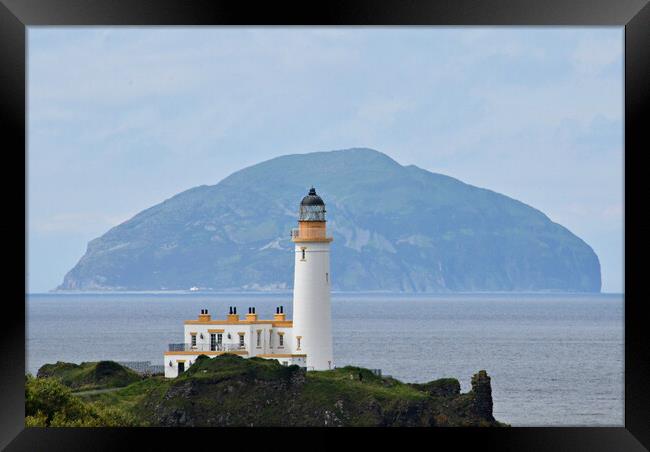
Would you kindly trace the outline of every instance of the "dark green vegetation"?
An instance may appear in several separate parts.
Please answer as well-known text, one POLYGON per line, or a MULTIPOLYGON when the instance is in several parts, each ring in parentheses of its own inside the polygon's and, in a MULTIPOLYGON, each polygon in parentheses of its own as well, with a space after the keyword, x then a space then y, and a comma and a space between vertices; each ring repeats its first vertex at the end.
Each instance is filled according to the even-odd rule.
POLYGON ((65 277, 60 289, 148 290, 202 288, 218 290, 250 290, 289 289, 293 283, 293 245, 289 240, 290 229, 296 227, 298 204, 312 184, 327 203, 328 228, 334 237, 331 260, 333 289, 422 292, 459 291, 601 291, 600 262, 589 245, 538 210, 509 197, 413 166, 402 166, 384 154, 366 148, 279 157, 238 171, 215 185, 194 187, 144 211, 90 242, 84 256, 65 277))
POLYGON ((57 379, 27 377, 27 425, 94 425, 103 420, 109 425, 171 426, 505 426, 493 419, 490 379, 483 370, 473 377, 471 391, 461 395, 459 381, 449 378, 422 384, 406 384, 389 377, 380 377, 366 369, 350 366, 329 371, 307 372, 297 366, 283 366, 276 361, 257 358, 246 359, 233 355, 223 355, 211 359, 201 355, 188 370, 176 379, 166 379, 160 376, 147 377, 116 391, 83 394, 77 397, 57 379))
POLYGON ((140 424, 128 411, 101 404, 89 403, 74 395, 68 387, 63 385, 60 380, 53 378, 34 378, 28 374, 25 384, 26 416, 25 423, 27 427, 99 427, 136 426, 140 424))
POLYGON ((128 386, 128 384, 141 380, 142 378, 139 374, 132 370, 112 361, 100 361, 98 362, 85 362, 78 364, 62 362, 58 362, 54 364, 45 364, 37 371, 37 377, 42 378, 53 378, 58 380, 66 386, 77 391, 128 386))

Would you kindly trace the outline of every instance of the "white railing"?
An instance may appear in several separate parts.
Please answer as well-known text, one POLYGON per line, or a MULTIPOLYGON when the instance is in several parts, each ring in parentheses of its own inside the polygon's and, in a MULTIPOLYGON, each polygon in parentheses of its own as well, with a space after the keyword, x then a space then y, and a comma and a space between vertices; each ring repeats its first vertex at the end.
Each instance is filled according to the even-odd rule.
POLYGON ((196 352, 205 351, 225 351, 244 350, 246 347, 242 347, 238 344, 219 344, 221 343, 213 344, 200 343, 193 345, 190 343, 170 343, 168 347, 168 351, 198 351, 196 352))

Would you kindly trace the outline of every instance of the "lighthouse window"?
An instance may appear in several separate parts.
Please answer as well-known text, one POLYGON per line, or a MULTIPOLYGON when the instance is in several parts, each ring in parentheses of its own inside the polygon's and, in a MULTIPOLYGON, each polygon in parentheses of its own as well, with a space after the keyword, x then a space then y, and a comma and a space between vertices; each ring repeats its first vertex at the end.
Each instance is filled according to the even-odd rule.
POLYGON ((297 350, 300 350, 301 344, 301 338, 299 335, 297 338, 297 350))
POLYGON ((239 348, 244 348, 245 344, 244 343, 244 334, 239 334, 239 348))
POLYGON ((284 339, 283 341, 284 336, 281 334, 279 334, 279 347, 283 347, 284 343, 284 339))
POLYGON ((261 336, 262 332, 263 331, 259 330, 257 332, 257 337, 256 339, 257 343, 257 347, 261 347, 261 336))
POLYGON ((192 334, 191 337, 191 345, 192 347, 196 347, 196 334, 192 334))
POLYGON ((304 247, 301 251, 302 251, 302 258, 300 258, 304 261, 306 258, 306 251, 304 247))
POLYGON ((326 282, 329 282, 329 274, 327 271, 325 275, 326 277, 326 282))
POLYGON ((271 329, 269 336, 269 346, 272 347, 273 347, 273 332, 271 329))

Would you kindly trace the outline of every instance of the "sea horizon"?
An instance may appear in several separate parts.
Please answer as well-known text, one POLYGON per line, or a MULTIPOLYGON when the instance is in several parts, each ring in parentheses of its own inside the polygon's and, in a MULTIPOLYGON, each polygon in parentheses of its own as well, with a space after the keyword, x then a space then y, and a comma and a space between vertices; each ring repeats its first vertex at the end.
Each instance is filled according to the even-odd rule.
MULTIPOLYGON (((472 291, 465 292, 463 291, 445 292, 407 292, 374 290, 360 291, 340 291, 332 290, 331 295, 377 294, 380 295, 404 295, 413 296, 420 295, 424 296, 451 295, 554 295, 575 295, 596 296, 600 295, 611 296, 624 296, 626 292, 578 292, 556 291, 472 291)), ((293 294, 293 289, 282 290, 256 291, 237 291, 201 290, 193 291, 186 289, 182 290, 144 290, 140 291, 132 290, 108 290, 104 291, 84 290, 53 290, 45 292, 25 292, 26 296, 41 295, 85 295, 90 294, 94 295, 109 294, 212 294, 220 295, 238 294, 293 294)))

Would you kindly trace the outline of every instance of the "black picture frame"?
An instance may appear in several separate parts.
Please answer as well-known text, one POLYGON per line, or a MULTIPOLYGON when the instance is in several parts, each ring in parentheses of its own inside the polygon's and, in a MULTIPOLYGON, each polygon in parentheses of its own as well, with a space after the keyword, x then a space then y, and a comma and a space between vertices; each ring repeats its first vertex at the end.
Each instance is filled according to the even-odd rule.
MULTIPOLYGON (((248 446, 256 443, 273 449, 272 436, 283 433, 267 429, 251 433, 222 429, 216 437, 213 429, 197 429, 179 434, 178 429, 24 429, 25 307, 18 301, 24 297, 15 281, 26 281, 26 199, 16 195, 18 182, 8 176, 25 174, 22 187, 26 187, 26 27, 38 25, 400 25, 520 25, 625 26, 625 197, 643 196, 641 155, 650 148, 641 118, 649 115, 650 7, 647 0, 463 0, 449 1, 405 0, 335 0, 304 2, 282 2, 145 0, 0 0, 0 124, 4 125, 4 151, 5 175, 2 179, 4 191, 11 199, 4 216, 5 240, 16 248, 4 257, 11 274, 6 278, 2 333, 3 363, 0 367, 0 446, 12 450, 113 450, 119 448, 147 450, 167 450, 177 447, 189 447, 201 440, 224 446, 223 435, 240 438, 248 446), (25 239, 21 248, 20 241, 8 239, 9 233, 25 239), (23 264, 24 276, 20 276, 17 261, 23 264)), ((644 204, 631 202, 625 213, 625 424, 619 428, 577 427, 555 428, 463 429, 413 429, 409 430, 359 429, 353 433, 370 434, 377 441, 395 433, 408 433, 408 446, 433 447, 446 442, 456 449, 468 446, 502 450, 636 451, 650 447, 649 349, 650 339, 643 315, 644 300, 640 285, 642 266, 633 265, 632 258, 643 248, 642 221, 638 216, 636 206, 646 211, 644 204)), ((296 447, 306 447, 302 439, 328 447, 340 447, 339 435, 350 430, 319 430, 295 431, 301 437, 296 447)), ((290 446, 294 440, 278 441, 277 447, 290 446)))

